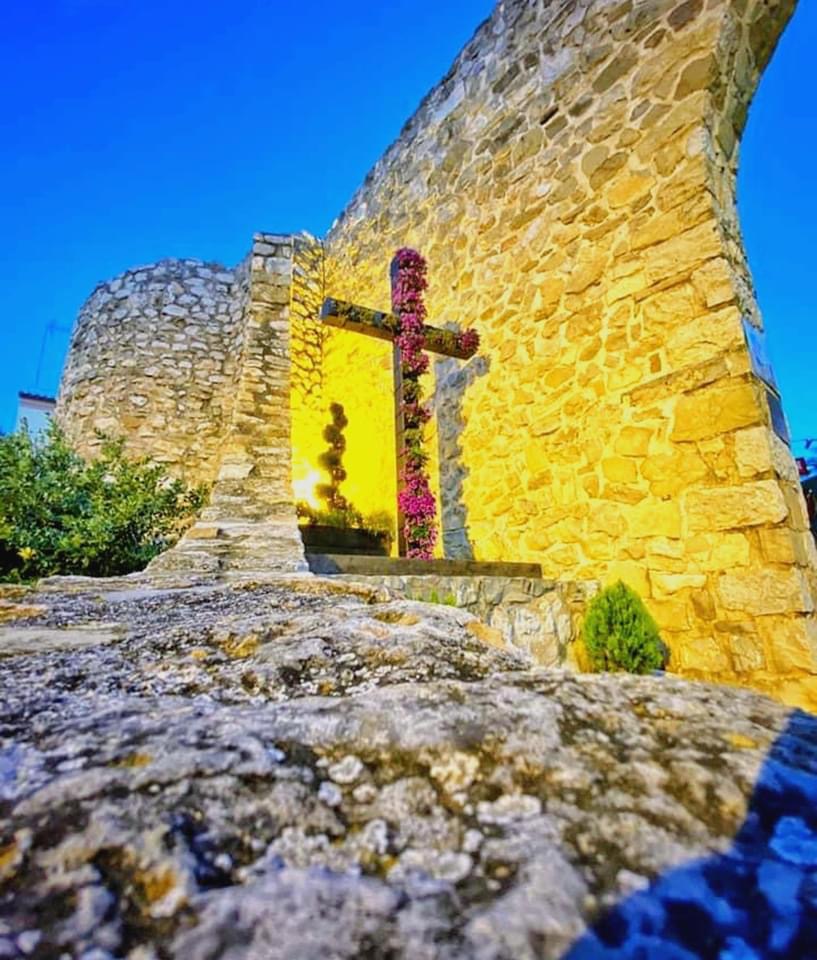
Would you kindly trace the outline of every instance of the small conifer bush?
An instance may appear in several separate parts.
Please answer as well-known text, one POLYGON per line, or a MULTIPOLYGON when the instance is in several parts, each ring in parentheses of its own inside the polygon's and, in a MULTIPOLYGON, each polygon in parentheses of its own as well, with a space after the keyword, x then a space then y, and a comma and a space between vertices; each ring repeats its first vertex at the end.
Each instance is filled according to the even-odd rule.
POLYGON ((663 668, 667 659, 667 649, 661 639, 658 627, 637 593, 623 582, 619 581, 601 591, 589 605, 583 628, 583 639, 593 669, 597 671, 623 671, 640 674, 663 668))

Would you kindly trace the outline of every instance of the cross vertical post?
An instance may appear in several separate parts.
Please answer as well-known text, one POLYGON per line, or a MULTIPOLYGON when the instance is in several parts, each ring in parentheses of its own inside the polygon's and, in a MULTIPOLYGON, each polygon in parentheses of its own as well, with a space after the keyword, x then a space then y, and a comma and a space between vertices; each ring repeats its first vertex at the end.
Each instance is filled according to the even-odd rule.
MULTIPOLYGON (((396 494, 397 500, 396 509, 398 556, 403 557, 407 556, 407 547, 404 529, 405 525, 405 519, 400 506, 399 497, 404 461, 404 437, 405 425, 403 411, 403 393, 402 354, 398 343, 394 339, 392 356, 393 364, 393 381, 394 387, 393 400, 394 404, 396 483, 396 494)), ((390 274, 391 286, 393 296, 398 270, 397 257, 392 260, 390 267, 390 274)))

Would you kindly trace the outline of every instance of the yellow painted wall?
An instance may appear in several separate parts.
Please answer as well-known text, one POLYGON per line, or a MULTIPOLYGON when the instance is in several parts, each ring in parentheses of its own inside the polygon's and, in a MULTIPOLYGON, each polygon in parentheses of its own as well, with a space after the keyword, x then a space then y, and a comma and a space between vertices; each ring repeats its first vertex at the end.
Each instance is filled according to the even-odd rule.
MULTIPOLYGON (((690 676, 750 684, 794 703, 817 705, 817 561, 790 452, 773 433, 766 391, 752 372, 741 319, 762 326, 740 242, 734 199, 737 147, 750 95, 795 2, 659 0, 644 4, 580 0, 567 6, 510 0, 500 5, 378 164, 327 238, 327 284, 331 295, 381 309, 389 302, 387 265, 395 248, 413 245, 430 261, 430 322, 474 324, 481 335, 483 369, 462 394, 461 486, 475 558, 538 561, 549 576, 628 580, 645 597, 672 649, 672 669, 690 676)), ((382 401, 383 385, 356 375, 369 347, 351 341, 332 362, 363 411, 382 401)), ((391 482, 384 463, 382 479, 365 478, 370 492, 391 482)))

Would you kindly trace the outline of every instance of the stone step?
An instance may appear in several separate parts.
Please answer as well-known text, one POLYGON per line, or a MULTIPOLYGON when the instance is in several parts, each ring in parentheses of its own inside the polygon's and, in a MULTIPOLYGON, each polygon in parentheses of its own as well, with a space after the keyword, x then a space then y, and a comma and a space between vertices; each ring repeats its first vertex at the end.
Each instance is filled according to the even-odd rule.
POLYGON ((427 560, 359 555, 307 554, 306 559, 312 572, 320 575, 351 574, 366 576, 407 576, 492 577, 542 579, 542 570, 540 564, 530 563, 491 561, 449 560, 443 559, 427 560))
POLYGON ((217 572, 232 570, 265 570, 273 572, 298 572, 307 570, 303 545, 291 505, 286 517, 255 522, 248 518, 233 518, 208 522, 202 517, 175 546, 152 561, 148 568, 151 573, 172 571, 217 572))
POLYGON ((251 502, 244 496, 234 496, 220 493, 213 495, 209 504, 200 512, 200 520, 208 524, 212 523, 247 520, 262 521, 268 520, 286 522, 294 520, 295 516, 294 508, 290 502, 275 503, 251 502))

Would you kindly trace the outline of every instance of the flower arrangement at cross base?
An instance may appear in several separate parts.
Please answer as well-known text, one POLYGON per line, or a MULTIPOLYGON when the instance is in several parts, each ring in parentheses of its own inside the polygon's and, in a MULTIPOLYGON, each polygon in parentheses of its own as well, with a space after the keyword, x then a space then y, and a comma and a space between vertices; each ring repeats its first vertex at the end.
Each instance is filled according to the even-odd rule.
MULTIPOLYGON (((427 314, 423 295, 427 287, 427 263, 420 253, 409 248, 402 248, 396 252, 393 263, 392 306, 400 325, 396 343, 401 352, 401 371, 403 383, 402 413, 404 429, 403 464, 398 504, 404 519, 404 532, 408 558, 431 559, 438 534, 436 522, 436 504, 426 469, 428 458, 423 449, 423 428, 430 418, 429 410, 423 405, 420 378, 429 368, 429 358, 424 349, 425 341, 424 327, 427 314)), ((466 349, 475 351, 479 343, 478 334, 471 329, 451 336, 466 349)))

